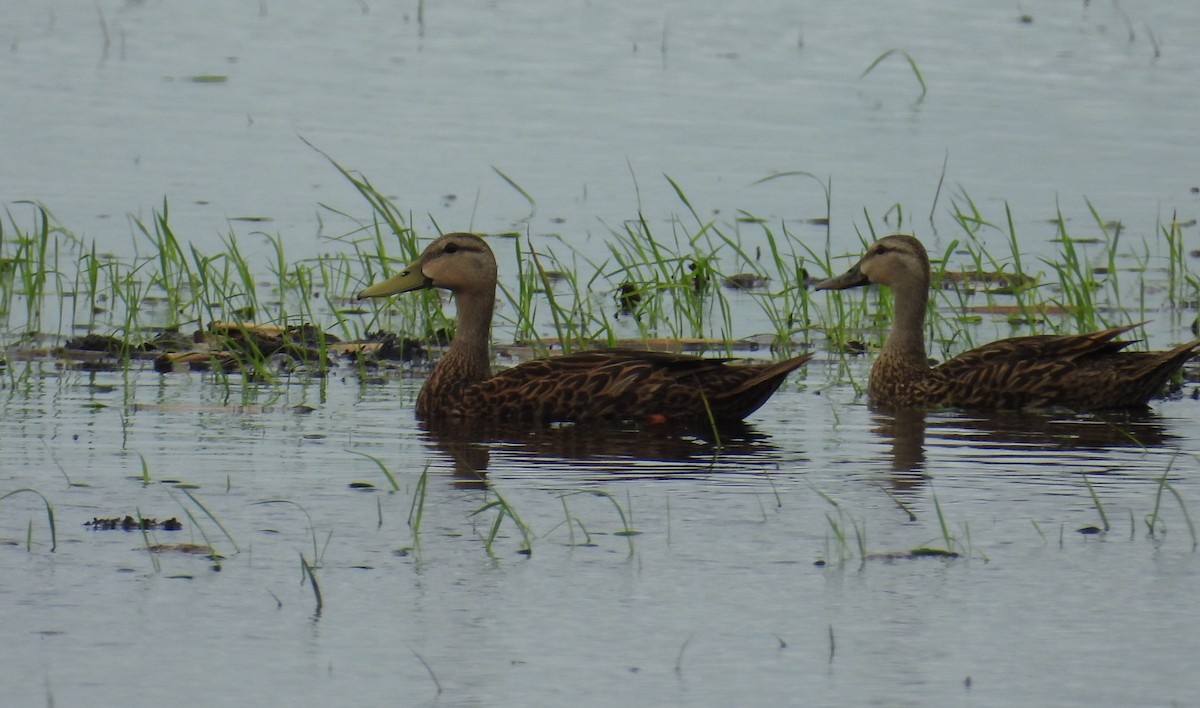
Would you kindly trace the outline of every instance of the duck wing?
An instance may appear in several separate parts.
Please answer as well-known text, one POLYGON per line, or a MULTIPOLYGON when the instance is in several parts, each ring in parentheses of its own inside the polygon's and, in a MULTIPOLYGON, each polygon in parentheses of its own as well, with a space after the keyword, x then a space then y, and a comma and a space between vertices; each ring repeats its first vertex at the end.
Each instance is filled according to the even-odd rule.
POLYGON ((763 404, 782 382, 788 373, 809 360, 811 354, 772 364, 730 365, 729 360, 638 350, 611 349, 591 351, 531 361, 506 370, 468 389, 459 407, 461 416, 544 422, 577 421, 695 422, 712 418, 718 420, 740 420, 763 404))
POLYGON ((1080 335, 1038 335, 1001 340, 963 353, 932 369, 927 384, 931 401, 945 405, 966 408, 1041 408, 1064 407, 1076 410, 1141 407, 1158 391, 1169 377, 1200 349, 1200 340, 1163 352, 1127 352, 1122 350, 1137 341, 1115 339, 1139 325, 1134 324, 1080 335))

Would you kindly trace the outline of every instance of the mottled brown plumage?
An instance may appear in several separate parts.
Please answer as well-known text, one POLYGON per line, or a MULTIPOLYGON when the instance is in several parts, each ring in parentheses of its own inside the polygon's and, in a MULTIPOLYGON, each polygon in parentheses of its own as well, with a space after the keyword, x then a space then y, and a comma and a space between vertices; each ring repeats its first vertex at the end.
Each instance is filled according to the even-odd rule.
POLYGON ((530 361, 492 376, 489 343, 497 280, 496 262, 488 245, 476 235, 452 232, 437 239, 426 248, 419 259, 393 278, 364 290, 358 298, 382 296, 431 287, 446 288, 456 295, 459 321, 455 338, 418 394, 415 413, 421 420, 492 419, 505 422, 610 421, 697 423, 741 420, 760 407, 778 389, 788 373, 805 363, 811 354, 776 363, 732 366, 726 360, 635 350, 600 350, 530 361))
POLYGON ((867 393, 874 404, 897 408, 942 406, 981 409, 1064 408, 1086 410, 1142 407, 1186 361, 1200 353, 1200 339, 1164 352, 1123 352, 1133 342, 1115 340, 1138 325, 1131 325, 1077 335, 1037 335, 1000 340, 963 353, 935 367, 929 367, 923 335, 930 279, 929 259, 921 243, 911 236, 891 235, 872 244, 862 259, 845 274, 818 283, 816 289, 840 289, 876 284, 888 285, 892 290, 896 309, 891 332, 872 367, 867 393))

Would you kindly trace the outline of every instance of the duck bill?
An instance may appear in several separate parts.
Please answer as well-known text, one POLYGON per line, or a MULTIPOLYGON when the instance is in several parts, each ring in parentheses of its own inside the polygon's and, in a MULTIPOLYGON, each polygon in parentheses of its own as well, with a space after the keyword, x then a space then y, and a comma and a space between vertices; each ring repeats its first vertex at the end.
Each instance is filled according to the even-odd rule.
POLYGON ((374 297, 382 297, 432 287, 434 282, 424 275, 420 267, 420 262, 415 260, 396 275, 386 280, 371 286, 361 291, 357 296, 358 300, 374 297))
POLYGON ((868 277, 861 272, 859 264, 856 264, 843 274, 838 276, 821 281, 814 286, 814 290, 838 290, 864 286, 870 283, 868 277))

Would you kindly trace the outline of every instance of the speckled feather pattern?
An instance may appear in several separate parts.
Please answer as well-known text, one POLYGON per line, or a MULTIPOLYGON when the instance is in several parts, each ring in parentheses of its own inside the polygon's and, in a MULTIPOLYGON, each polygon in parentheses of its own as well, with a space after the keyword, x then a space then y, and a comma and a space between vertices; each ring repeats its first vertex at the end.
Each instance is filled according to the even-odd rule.
POLYGON ((922 407, 941 406, 974 409, 1068 408, 1074 410, 1090 410, 1142 407, 1163 387, 1169 377, 1200 351, 1200 342, 1193 342, 1165 352, 1122 352, 1131 342, 1113 340, 1134 327, 1126 326, 1080 335, 1040 335, 1001 340, 961 354, 931 369, 926 362, 906 362, 882 352, 873 365, 867 392, 873 402, 896 407, 922 407))
POLYGON ((755 411, 778 389, 788 374, 809 360, 808 355, 772 364, 730 365, 724 360, 637 350, 599 350, 526 362, 475 383, 463 385, 441 362, 420 394, 417 416, 429 419, 457 418, 548 423, 558 421, 593 422, 639 422, 702 423, 711 417, 718 421, 740 421, 755 411))

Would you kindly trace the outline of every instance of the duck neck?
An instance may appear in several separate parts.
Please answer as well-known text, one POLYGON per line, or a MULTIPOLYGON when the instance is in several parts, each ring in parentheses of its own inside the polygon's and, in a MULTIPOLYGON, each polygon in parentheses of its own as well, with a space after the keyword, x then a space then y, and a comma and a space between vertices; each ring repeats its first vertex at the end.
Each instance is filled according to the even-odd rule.
POLYGON ((490 336, 494 305, 494 295, 481 296, 477 293, 460 293, 455 296, 458 314, 455 336, 439 367, 446 366, 447 359, 453 364, 456 382, 467 386, 490 378, 490 336))
POLYGON ((927 367, 927 356, 924 338, 924 322, 928 299, 928 278, 921 282, 915 282, 906 287, 893 287, 894 307, 894 318, 892 328, 882 351, 890 356, 909 361, 920 361, 927 367))
POLYGON ((483 298, 477 294, 461 293, 456 296, 458 315, 455 337, 421 389, 416 402, 415 411, 418 418, 426 419, 437 418, 463 404, 464 390, 491 377, 489 344, 494 304, 494 292, 483 298))

